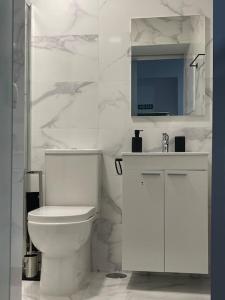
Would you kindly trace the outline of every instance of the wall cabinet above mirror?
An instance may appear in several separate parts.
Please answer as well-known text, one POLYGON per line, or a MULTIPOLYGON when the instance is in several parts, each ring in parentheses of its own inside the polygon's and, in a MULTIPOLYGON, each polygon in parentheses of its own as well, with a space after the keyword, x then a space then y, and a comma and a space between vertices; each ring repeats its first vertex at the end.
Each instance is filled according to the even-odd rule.
POLYGON ((205 16, 193 16, 166 17, 154 18, 139 18, 131 20, 131 72, 132 116, 181 116, 186 115, 201 116, 205 114, 205 16))

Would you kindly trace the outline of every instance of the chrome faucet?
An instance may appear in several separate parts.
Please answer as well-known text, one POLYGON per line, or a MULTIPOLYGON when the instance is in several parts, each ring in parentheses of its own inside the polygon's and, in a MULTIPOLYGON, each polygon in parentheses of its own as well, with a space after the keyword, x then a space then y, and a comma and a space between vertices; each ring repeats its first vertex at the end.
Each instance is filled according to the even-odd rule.
POLYGON ((167 133, 163 133, 162 136, 162 152, 169 152, 169 135, 167 133))

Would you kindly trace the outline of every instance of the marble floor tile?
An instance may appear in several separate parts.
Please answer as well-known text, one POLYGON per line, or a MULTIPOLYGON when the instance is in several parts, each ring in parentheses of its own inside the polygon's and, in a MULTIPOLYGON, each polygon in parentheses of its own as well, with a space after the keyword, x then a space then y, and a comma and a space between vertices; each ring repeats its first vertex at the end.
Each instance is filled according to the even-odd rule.
POLYGON ((127 278, 123 279, 110 279, 105 277, 105 273, 92 273, 83 284, 80 290, 75 295, 68 297, 52 297, 40 296, 39 286, 39 282, 24 281, 22 288, 22 300, 146 300, 210 300, 210 279, 199 277, 182 276, 152 275, 154 274, 138 273, 128 274, 127 278))

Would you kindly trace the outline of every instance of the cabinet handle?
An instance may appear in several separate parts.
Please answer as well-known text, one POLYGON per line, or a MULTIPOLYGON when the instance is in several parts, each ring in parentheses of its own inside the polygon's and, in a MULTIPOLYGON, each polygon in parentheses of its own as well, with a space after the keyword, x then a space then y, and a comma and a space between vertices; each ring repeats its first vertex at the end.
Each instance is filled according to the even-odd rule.
POLYGON ((167 174, 167 175, 172 176, 186 176, 189 174, 185 172, 170 172, 168 173, 167 174))
POLYGON ((143 177, 145 175, 159 176, 163 173, 159 172, 155 172, 149 171, 146 171, 142 172, 143 177))

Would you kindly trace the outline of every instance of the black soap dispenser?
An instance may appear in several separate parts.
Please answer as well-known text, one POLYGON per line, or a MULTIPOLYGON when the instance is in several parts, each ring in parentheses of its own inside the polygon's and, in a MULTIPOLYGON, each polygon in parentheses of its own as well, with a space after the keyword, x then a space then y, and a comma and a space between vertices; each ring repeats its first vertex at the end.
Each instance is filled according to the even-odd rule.
POLYGON ((140 132, 144 130, 135 130, 135 137, 132 137, 132 152, 142 152, 142 137, 140 137, 140 132))

